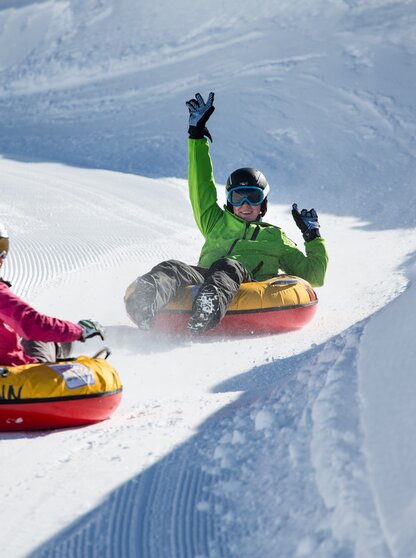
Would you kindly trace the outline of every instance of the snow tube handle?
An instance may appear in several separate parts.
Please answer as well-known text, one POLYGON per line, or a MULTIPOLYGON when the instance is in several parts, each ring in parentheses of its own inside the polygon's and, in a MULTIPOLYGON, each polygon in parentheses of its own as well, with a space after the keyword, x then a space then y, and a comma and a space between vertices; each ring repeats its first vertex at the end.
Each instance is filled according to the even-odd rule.
POLYGON ((293 285, 299 282, 299 279, 295 278, 291 278, 289 279, 286 278, 282 279, 277 279, 269 283, 270 286, 275 287, 286 286, 293 285))
POLYGON ((98 358, 102 358, 107 359, 111 354, 111 349, 108 347, 104 347, 99 351, 91 358, 95 359, 98 358))

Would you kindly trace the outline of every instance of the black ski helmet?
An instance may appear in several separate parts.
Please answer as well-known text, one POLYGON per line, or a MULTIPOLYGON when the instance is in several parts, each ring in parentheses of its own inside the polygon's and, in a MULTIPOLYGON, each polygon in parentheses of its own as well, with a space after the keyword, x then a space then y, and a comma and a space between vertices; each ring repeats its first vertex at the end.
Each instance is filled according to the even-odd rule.
MULTIPOLYGON (((266 213, 267 209, 267 198, 270 188, 266 178, 260 171, 254 168, 246 167, 237 169, 231 173, 227 180, 226 187, 226 196, 230 190, 240 186, 242 187, 247 186, 255 186, 261 188, 264 192, 265 198, 261 205, 261 211, 260 215, 263 217, 266 213)), ((227 208, 233 213, 233 206, 227 201, 227 208)))

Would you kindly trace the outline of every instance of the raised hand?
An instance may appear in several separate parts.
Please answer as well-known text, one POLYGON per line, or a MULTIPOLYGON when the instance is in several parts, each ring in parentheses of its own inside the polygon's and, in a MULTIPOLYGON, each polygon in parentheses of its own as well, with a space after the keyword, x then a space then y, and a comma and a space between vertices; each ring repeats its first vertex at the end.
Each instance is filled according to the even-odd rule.
POLYGON ((308 242, 316 238, 321 236, 319 230, 320 226, 318 220, 318 216, 314 208, 310 209, 312 210, 302 209, 299 213, 298 207, 295 202, 292 206, 292 216, 296 224, 303 234, 304 240, 308 242))
POLYGON ((213 105, 215 92, 210 92, 206 104, 200 93, 196 93, 195 98, 186 102, 189 112, 189 126, 188 133, 192 139, 200 139, 206 136, 212 141, 211 135, 206 127, 206 124, 209 118, 216 108, 213 105))

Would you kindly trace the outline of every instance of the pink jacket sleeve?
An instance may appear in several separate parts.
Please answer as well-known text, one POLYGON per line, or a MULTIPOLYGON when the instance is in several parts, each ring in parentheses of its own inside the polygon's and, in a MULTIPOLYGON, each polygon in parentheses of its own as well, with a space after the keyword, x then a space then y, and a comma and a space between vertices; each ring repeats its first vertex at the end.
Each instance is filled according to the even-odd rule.
POLYGON ((10 289, 7 284, 0 282, 0 319, 9 326, 21 337, 40 341, 51 342, 69 342, 81 339, 82 328, 76 324, 41 314, 14 294, 10 289))

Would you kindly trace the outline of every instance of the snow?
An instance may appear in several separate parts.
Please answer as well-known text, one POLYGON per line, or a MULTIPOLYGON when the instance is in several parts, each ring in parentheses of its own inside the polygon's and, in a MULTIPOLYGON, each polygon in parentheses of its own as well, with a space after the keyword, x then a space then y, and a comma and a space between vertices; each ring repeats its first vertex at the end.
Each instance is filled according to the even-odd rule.
MULTIPOLYGON (((414 520, 416 511, 415 352, 416 203, 415 172, 415 2, 411 0, 299 0, 196 3, 184 0, 175 3, 125 0, 5 0, 0 3, 0 189, 0 217, 11 233, 11 251, 3 273, 17 292, 42 312, 75 321, 91 317, 105 325, 112 362, 124 384, 122 404, 110 420, 93 426, 46 432, 1 433, 2 555, 12 558, 81 557, 283 558, 302 557, 407 558, 416 555, 414 520), (265 173, 272 186, 267 221, 278 224, 301 246, 301 236, 290 216, 291 203, 316 208, 331 257, 325 286, 319 290, 318 315, 302 330, 281 335, 199 339, 162 338, 136 329, 126 315, 122 298, 129 283, 161 260, 175 258, 195 263, 202 243, 187 197, 186 102, 197 90, 205 95, 214 90, 216 109, 209 126, 215 140, 211 148, 220 199, 227 174, 239 166, 255 165, 265 173)), ((74 346, 74 352, 92 354, 103 344, 94 340, 74 346)))
POLYGON ((412 281, 407 291, 380 311, 369 324, 365 331, 360 359, 360 369, 364 371, 360 376, 360 389, 363 399, 363 412, 368 443, 368 459, 377 505, 384 520, 387 538, 392 548, 397 548, 397 554, 401 556, 412 555, 416 546, 416 534, 413 527, 416 507, 416 477, 413 466, 416 456, 414 442, 416 434, 413 411, 415 406, 414 395, 416 387, 414 349, 415 314, 414 305, 416 286, 414 282, 414 262, 411 268, 412 281), (386 332, 386 323, 391 327, 386 332), (383 443, 382 436, 389 444, 383 443))

